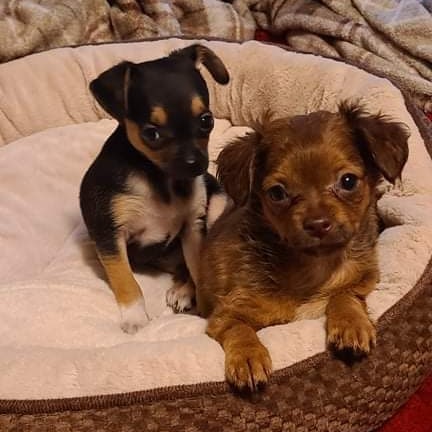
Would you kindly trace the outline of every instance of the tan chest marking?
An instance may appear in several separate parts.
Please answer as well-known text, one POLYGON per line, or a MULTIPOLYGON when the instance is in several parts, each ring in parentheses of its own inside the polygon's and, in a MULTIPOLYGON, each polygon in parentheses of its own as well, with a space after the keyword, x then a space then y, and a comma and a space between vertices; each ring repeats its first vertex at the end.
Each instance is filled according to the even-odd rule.
POLYGON ((165 241, 167 238, 172 239, 177 236, 182 228, 204 214, 206 206, 206 194, 203 179, 199 176, 194 182, 192 195, 186 199, 173 196, 171 202, 167 203, 160 200, 149 185, 146 180, 136 175, 131 175, 127 182, 128 193, 116 196, 113 201, 113 209, 115 221, 121 228, 128 241, 137 241, 144 245, 165 241))

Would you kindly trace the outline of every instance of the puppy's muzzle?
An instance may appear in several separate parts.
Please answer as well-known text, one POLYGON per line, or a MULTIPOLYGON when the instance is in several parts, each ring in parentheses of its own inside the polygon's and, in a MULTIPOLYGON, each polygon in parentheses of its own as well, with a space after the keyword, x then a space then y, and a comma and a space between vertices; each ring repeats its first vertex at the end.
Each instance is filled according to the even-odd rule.
POLYGON ((173 162, 171 169, 172 175, 177 178, 192 178, 198 176, 202 174, 207 170, 209 163, 208 155, 199 149, 197 148, 193 148, 187 151, 186 151, 179 155, 177 157, 173 162))
POLYGON ((345 226, 330 218, 325 216, 321 216, 317 217, 309 217, 305 218, 302 225, 303 230, 303 234, 298 245, 302 249, 311 251, 316 250, 324 250, 337 248, 345 246, 352 236, 352 232, 345 226))
POLYGON ((316 237, 317 238, 322 239, 330 233, 333 227, 333 225, 330 219, 325 217, 321 217, 317 218, 308 218, 303 221, 303 228, 308 235, 312 237, 316 237))

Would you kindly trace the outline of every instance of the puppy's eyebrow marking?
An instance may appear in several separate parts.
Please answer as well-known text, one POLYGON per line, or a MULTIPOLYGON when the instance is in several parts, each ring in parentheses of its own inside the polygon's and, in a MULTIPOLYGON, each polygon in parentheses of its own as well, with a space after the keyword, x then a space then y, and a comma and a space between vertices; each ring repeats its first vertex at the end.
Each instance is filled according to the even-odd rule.
POLYGON ((126 132, 128 139, 135 149, 144 154, 148 158, 156 164, 159 165, 162 163, 162 155, 160 151, 152 151, 144 141, 140 135, 139 126, 134 122, 130 120, 126 119, 125 122, 126 132))
POLYGON ((194 116, 197 116, 204 112, 206 109, 205 105, 201 98, 201 97, 196 95, 196 96, 193 97, 191 101, 191 111, 194 116))
POLYGON ((156 106, 152 108, 150 119, 151 122, 157 125, 162 126, 166 125, 168 116, 167 113, 163 107, 159 106, 156 106))

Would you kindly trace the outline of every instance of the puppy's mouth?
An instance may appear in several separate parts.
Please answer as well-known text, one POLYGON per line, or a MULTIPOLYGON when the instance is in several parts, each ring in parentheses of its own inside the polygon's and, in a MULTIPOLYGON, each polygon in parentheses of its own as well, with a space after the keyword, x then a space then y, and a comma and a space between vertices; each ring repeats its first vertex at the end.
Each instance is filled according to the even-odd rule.
POLYGON ((167 173, 172 177, 179 180, 183 180, 191 178, 194 178, 203 174, 207 171, 208 166, 208 162, 202 161, 204 162, 194 164, 180 163, 176 163, 166 169, 167 173))
POLYGON ((187 154, 182 154, 172 159, 166 166, 165 171, 173 178, 181 180, 193 178, 199 176, 203 174, 207 171, 209 163, 208 153, 196 150, 187 154))
POLYGON ((346 247, 352 237, 353 236, 344 231, 339 233, 335 235, 328 236, 323 238, 307 237, 298 238, 293 241, 289 242, 295 249, 299 250, 304 253, 316 255, 321 254, 327 254, 338 251, 346 247))
POLYGON ((333 252, 336 252, 346 247, 348 241, 346 240, 337 241, 329 242, 318 241, 316 245, 305 245, 298 248, 303 252, 307 254, 314 255, 320 255, 329 254, 333 252))

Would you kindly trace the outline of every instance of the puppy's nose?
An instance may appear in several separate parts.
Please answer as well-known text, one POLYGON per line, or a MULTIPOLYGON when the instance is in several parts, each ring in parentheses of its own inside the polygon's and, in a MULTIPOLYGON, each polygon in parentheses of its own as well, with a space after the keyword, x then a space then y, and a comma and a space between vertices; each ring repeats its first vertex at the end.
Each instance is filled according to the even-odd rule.
POLYGON ((309 218, 304 220, 303 225, 304 230, 310 235, 314 237, 322 238, 332 229, 332 224, 330 220, 326 218, 309 218))
POLYGON ((185 159, 186 163, 186 164, 191 165, 195 164, 197 160, 195 156, 196 155, 189 155, 188 157, 187 155, 186 161, 185 159))

